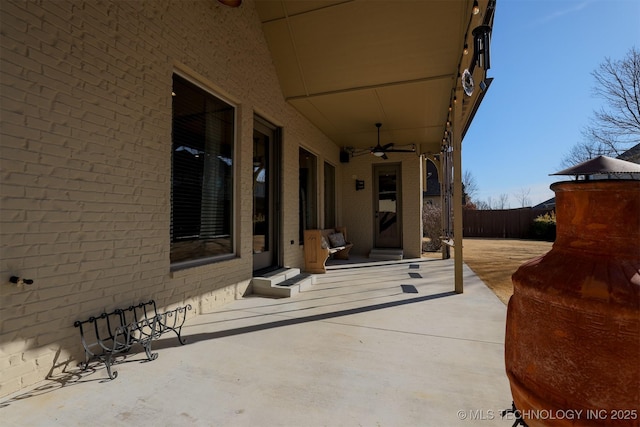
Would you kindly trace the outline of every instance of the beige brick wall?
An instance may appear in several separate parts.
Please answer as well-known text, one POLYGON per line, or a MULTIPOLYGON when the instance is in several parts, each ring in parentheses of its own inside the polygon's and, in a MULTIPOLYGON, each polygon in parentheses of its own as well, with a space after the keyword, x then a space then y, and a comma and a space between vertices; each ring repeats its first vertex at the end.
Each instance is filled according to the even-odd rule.
POLYGON ((298 244, 298 146, 303 146, 319 155, 319 166, 326 159, 337 166, 337 182, 343 181, 337 147, 284 102, 252 0, 244 0, 242 8, 230 9, 214 1, 5 1, 0 1, 1 64, 0 73, 1 167, 0 262, 0 397, 17 391, 76 363, 83 354, 74 321, 110 309, 154 297, 162 307, 191 302, 195 313, 210 311, 246 292, 252 269, 251 239, 252 135, 254 111, 283 127, 283 243, 285 265, 301 266, 302 249, 298 244), (236 208, 237 258, 171 273, 169 261, 171 134, 171 74, 178 69, 238 105, 236 208), (7 282, 12 274, 36 280, 32 286, 22 288, 7 282))

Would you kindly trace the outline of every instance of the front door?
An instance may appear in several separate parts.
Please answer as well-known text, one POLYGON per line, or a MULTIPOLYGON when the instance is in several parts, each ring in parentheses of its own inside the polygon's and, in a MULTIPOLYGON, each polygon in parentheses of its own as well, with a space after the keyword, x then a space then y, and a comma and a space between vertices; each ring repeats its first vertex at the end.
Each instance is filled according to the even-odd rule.
POLYGON ((278 194, 276 190, 278 178, 277 173, 277 143, 275 136, 275 129, 263 120, 256 118, 254 122, 253 143, 253 271, 259 270, 271 267, 277 264, 277 226, 278 222, 276 208, 278 194))
POLYGON ((375 164, 374 169, 374 245, 377 248, 402 248, 401 217, 401 164, 375 164))

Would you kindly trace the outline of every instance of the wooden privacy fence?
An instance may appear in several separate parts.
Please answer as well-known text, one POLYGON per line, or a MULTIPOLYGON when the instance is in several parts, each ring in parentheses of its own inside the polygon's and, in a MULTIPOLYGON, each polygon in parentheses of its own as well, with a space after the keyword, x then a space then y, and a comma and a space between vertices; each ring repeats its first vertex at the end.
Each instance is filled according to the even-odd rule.
POLYGON ((551 211, 546 209, 519 208, 521 209, 495 210, 463 210, 463 237, 504 238, 532 238, 531 230, 534 219, 539 216, 551 211))

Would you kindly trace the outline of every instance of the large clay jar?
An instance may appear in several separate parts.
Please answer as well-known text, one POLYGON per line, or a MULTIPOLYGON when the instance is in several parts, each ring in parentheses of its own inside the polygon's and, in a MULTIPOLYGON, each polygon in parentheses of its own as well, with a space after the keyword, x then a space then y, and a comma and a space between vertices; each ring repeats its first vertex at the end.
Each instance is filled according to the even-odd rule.
POLYGON ((550 252, 523 265, 512 275, 514 293, 508 304, 505 344, 505 363, 514 402, 529 427, 542 426, 640 425, 640 181, 603 180, 563 182, 551 185, 556 194, 557 238, 550 252))

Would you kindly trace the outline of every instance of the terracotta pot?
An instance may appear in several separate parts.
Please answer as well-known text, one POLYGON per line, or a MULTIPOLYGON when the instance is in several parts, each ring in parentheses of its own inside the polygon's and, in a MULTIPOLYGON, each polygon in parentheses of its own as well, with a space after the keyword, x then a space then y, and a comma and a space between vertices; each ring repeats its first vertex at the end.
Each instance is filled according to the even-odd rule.
POLYGON ((640 425, 640 181, 608 181, 561 182, 551 185, 556 194, 556 240, 550 252, 521 266, 512 276, 514 291, 508 305, 505 344, 505 363, 515 405, 529 427, 541 426, 640 425))

